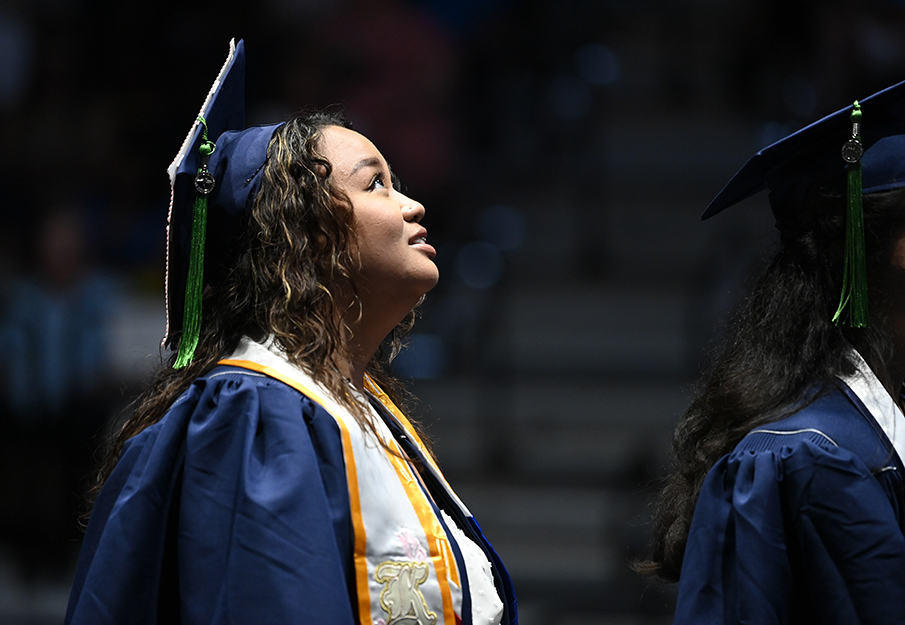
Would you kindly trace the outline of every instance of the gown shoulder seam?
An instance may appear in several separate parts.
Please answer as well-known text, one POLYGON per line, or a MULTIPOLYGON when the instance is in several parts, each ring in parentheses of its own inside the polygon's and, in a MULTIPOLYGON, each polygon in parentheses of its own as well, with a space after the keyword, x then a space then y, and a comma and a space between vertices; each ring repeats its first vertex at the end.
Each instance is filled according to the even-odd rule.
POLYGON ((263 378, 270 377, 263 374, 258 373, 250 371, 234 370, 227 371, 223 371, 210 374, 205 377, 212 378, 230 375, 244 375, 252 377, 263 378))
POLYGON ((815 428, 806 428, 802 429, 785 431, 781 430, 757 429, 750 432, 749 434, 756 434, 760 433, 764 434, 781 435, 795 435, 805 433, 813 433, 822 436, 834 446, 839 448, 839 445, 829 436, 825 433, 815 428))

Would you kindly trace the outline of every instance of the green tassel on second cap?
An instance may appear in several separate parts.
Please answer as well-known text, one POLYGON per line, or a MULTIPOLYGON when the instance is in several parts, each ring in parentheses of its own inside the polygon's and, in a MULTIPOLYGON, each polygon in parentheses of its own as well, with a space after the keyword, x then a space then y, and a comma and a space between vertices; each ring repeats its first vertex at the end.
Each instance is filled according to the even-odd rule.
POLYGON ((859 103, 855 100, 851 114, 852 128, 852 137, 842 148, 842 158, 849 164, 848 177, 846 222, 846 231, 842 288, 839 305, 832 321, 838 324, 841 319, 852 327, 862 328, 867 326, 868 320, 866 261, 862 196, 862 177, 861 158, 863 154, 863 147, 861 143, 861 109, 859 103))
POLYGON ((201 159, 201 165, 196 175, 194 183, 197 193, 194 201, 192 235, 189 266, 187 275, 183 326, 176 361, 173 368, 183 368, 192 362, 199 339, 202 313, 202 299, 204 283, 204 259, 208 197, 215 185, 215 179, 208 169, 209 158, 217 146, 208 139, 206 121, 200 115, 198 119, 202 125, 202 142, 199 148, 201 159))

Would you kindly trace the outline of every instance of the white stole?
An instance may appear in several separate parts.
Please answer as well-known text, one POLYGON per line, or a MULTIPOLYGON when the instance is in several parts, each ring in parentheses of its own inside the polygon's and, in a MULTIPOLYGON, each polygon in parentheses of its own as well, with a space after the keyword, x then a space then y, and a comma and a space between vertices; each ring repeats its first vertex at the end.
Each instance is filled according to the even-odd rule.
MULTIPOLYGON (((379 444, 371 433, 362 428, 347 408, 340 404, 304 370, 290 363, 273 347, 244 338, 235 353, 220 363, 257 371, 284 382, 319 404, 336 420, 341 432, 349 490, 354 539, 353 552, 360 625, 391 625, 403 623, 413 625, 454 625, 462 610, 462 595, 460 573, 447 535, 434 512, 419 476, 409 463, 382 419, 373 414, 372 422, 383 444, 379 444)), ((367 390, 386 406, 417 445, 421 446, 421 441, 403 414, 370 379, 366 379, 367 390)), ((442 477, 430 456, 425 452, 429 470, 435 473, 465 515, 471 516, 442 477)))

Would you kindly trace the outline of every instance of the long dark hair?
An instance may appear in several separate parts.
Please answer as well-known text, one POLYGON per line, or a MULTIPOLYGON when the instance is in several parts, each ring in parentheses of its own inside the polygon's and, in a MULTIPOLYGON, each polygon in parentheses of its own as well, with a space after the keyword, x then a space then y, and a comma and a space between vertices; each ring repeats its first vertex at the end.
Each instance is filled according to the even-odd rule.
POLYGON ((883 312, 887 298, 882 284, 888 275, 893 246, 905 223, 905 192, 895 190, 864 196, 869 308, 869 327, 857 329, 831 322, 840 298, 844 244, 844 198, 822 194, 809 205, 807 214, 815 216, 806 224, 780 225, 780 247, 739 307, 727 331, 721 351, 699 384, 696 397, 678 422, 674 437, 675 461, 654 505, 650 559, 635 564, 636 571, 668 581, 678 580, 694 508, 706 474, 719 458, 730 452, 751 429, 794 413, 830 387, 837 376, 855 373, 848 346, 854 346, 888 387, 885 369, 893 354, 883 312))
MULTIPOLYGON (((352 209, 347 197, 331 183, 331 165, 318 148, 323 129, 330 126, 351 127, 343 117, 330 111, 300 114, 276 130, 270 142, 261 186, 240 239, 231 247, 237 251, 216 271, 217 281, 205 289, 200 337, 193 362, 182 369, 174 369, 175 351, 165 360, 148 389, 134 402, 134 412, 113 437, 90 497, 95 497, 115 467, 126 441, 162 418, 178 396, 237 347, 243 334, 259 340, 271 336, 290 361, 306 370, 341 403, 345 405, 364 428, 372 428, 366 410, 352 394, 336 365, 338 360, 349 359, 348 340, 350 333, 336 297, 342 289, 357 294, 353 277, 358 261, 352 209)), ((390 375, 384 362, 393 359, 414 319, 414 310, 396 329, 388 342, 387 358, 374 357, 366 372, 398 404, 405 396, 401 385, 390 375)))

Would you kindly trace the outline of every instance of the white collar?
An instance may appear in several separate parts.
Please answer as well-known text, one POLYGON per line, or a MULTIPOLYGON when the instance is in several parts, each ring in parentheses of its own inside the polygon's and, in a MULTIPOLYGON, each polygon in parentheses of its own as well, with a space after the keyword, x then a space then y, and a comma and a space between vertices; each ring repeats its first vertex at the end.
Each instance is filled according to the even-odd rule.
POLYGON ((855 349, 850 349, 850 355, 856 366, 857 371, 852 376, 840 376, 841 380, 852 390, 865 406, 892 443, 900 459, 905 460, 905 416, 896 402, 890 395, 863 358, 855 349))
MULTIPOLYGON (((302 384, 306 388, 319 394, 319 396, 310 398, 320 403, 332 414, 336 411, 348 414, 348 409, 335 399, 332 393, 315 380, 309 372, 289 361, 283 351, 275 343, 272 336, 261 343, 243 335, 235 352, 227 358, 234 360, 248 360, 270 368, 283 375, 302 384)), ((368 403, 354 388, 350 386, 358 398, 363 401, 363 405, 369 408, 368 403)))

